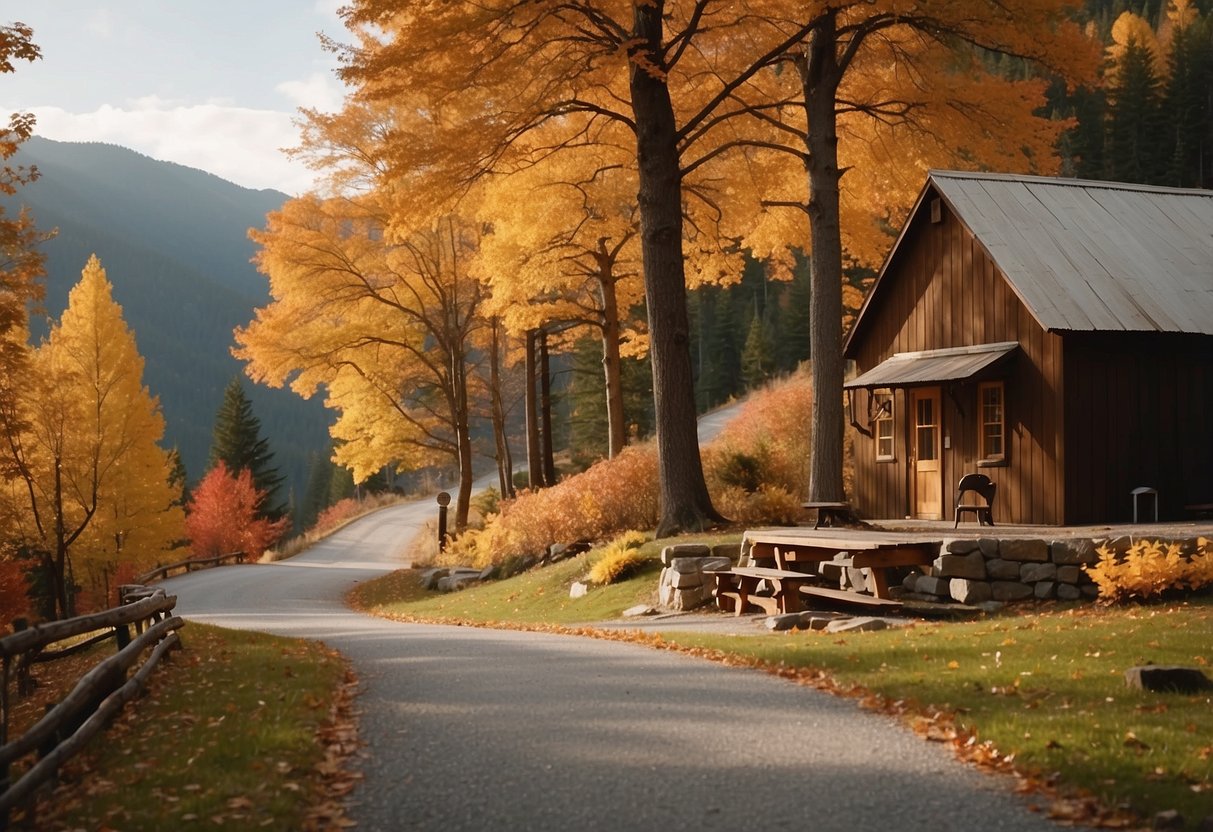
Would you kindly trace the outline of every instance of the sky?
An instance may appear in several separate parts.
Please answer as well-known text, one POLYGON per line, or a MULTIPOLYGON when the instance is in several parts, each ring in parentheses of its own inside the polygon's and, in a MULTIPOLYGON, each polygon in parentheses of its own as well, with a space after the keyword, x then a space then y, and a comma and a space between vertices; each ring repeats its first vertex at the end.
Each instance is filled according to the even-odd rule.
POLYGON ((37 117, 36 134, 52 140, 111 143, 130 148, 151 157, 205 170, 248 188, 273 188, 296 196, 311 187, 313 175, 303 164, 286 159, 280 149, 298 145, 298 132, 293 123, 301 106, 332 112, 339 108, 344 90, 333 74, 337 59, 322 49, 317 32, 345 41, 346 32, 336 13, 342 0, 7 0, 0 7, 0 24, 20 22, 31 26, 43 57, 34 63, 16 62, 15 73, 0 75, 0 114, 31 111, 37 117))

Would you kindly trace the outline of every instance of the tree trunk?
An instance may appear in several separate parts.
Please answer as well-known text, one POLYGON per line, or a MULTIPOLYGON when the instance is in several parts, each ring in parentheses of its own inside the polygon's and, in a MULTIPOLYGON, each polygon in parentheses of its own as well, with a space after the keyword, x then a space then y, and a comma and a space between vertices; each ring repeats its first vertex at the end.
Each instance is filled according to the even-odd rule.
POLYGON ((542 458, 544 483, 549 486, 555 485, 557 481, 554 464, 554 442, 552 434, 552 410, 550 376, 550 364, 546 333, 540 330, 538 347, 539 357, 540 412, 542 443, 542 458))
POLYGON ((525 393, 524 402, 527 445, 528 486, 533 489, 542 488, 545 484, 543 478, 543 467, 541 458, 538 412, 536 397, 536 330, 528 330, 526 334, 525 353, 525 393))
POLYGON ((600 280, 603 312, 602 338, 603 362, 608 428, 608 458, 615 458, 627 444, 626 425, 623 403, 619 313, 615 282, 611 275, 601 275, 600 280))
POLYGON ((504 498, 514 497, 512 466, 512 459, 509 448, 504 405, 501 392, 501 345, 500 340, 502 329, 499 319, 494 318, 491 323, 490 353, 489 357, 490 369, 490 406, 496 453, 496 458, 499 480, 499 493, 504 498))
POLYGON ((470 419, 467 383, 467 360, 462 348, 453 351, 451 362, 451 375, 454 385, 456 450, 459 476, 459 488, 454 521, 454 531, 459 534, 466 529, 469 514, 472 484, 474 479, 472 446, 470 436, 470 419))
POLYGON ((656 530, 658 538, 684 531, 700 531, 721 520, 713 507, 706 485, 698 445, 682 241, 681 178, 674 113, 664 75, 662 56, 662 22, 665 0, 634 4, 634 43, 631 47, 630 91, 637 132, 641 244, 649 327, 662 515, 656 530))
POLYGON ((841 236, 839 218, 839 185, 841 176, 837 156, 836 94, 841 73, 836 60, 837 37, 834 14, 826 14, 813 33, 801 67, 808 121, 806 170, 808 174, 810 235, 810 350, 813 397, 811 421, 810 501, 844 501, 842 469, 844 437, 843 389, 841 236))

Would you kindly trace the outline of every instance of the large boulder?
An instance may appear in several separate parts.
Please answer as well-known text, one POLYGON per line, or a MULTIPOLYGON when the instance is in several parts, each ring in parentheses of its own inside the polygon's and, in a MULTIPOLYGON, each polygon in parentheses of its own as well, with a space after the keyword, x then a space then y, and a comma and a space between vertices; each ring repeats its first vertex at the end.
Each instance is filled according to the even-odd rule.
POLYGON ((1198 668, 1175 666, 1147 665, 1128 668, 1125 673, 1126 684, 1130 687, 1148 691, 1194 694, 1207 690, 1213 689, 1213 682, 1198 668))
POLYGON ((986 560, 978 550, 965 555, 945 554, 940 556, 934 561, 933 569, 935 576, 947 578, 959 578, 981 580, 987 578, 986 560))

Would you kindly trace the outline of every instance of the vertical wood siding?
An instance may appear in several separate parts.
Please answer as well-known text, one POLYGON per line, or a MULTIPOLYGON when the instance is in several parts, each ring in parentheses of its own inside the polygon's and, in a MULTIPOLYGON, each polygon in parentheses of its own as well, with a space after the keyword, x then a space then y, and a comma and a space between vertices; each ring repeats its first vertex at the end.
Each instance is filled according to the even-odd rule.
MULTIPOLYGON (((1186 505, 1213 503, 1213 352, 1213 338, 1197 335, 1146 333, 1087 333, 1066 335, 1065 376, 1071 380, 1066 392, 1067 502, 1066 523, 1125 522, 1132 520, 1131 490, 1141 485, 1159 490, 1160 520, 1184 519, 1186 505)), ((1142 513, 1152 519, 1152 506, 1143 498, 1142 513)))
MULTIPOLYGON (((1064 448, 1062 339, 1041 329, 966 227, 944 205, 941 223, 929 222, 929 193, 882 277, 878 295, 864 314, 864 327, 850 343, 849 353, 863 373, 895 353, 1010 341, 1021 344, 1017 354, 982 377, 1005 380, 1006 434, 1006 465, 979 469, 979 418, 976 380, 943 386, 941 404, 944 434, 952 446, 943 450, 943 517, 950 518, 954 510, 956 484, 963 474, 978 471, 988 474, 999 486, 994 515, 996 522, 1058 524, 1066 521, 1066 483, 1062 467, 1064 448)), ((906 390, 894 390, 896 461, 877 463, 873 437, 854 434, 855 493, 850 497, 862 517, 900 518, 911 514, 908 459, 911 421, 906 390)), ((866 423, 867 392, 855 391, 855 419, 866 423)))

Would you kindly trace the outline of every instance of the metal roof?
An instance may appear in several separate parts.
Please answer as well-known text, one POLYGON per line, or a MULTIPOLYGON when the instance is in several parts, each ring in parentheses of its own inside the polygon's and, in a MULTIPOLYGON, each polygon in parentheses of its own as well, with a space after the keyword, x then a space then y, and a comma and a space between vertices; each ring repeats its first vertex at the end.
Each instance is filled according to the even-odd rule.
POLYGON ((960 380, 970 378, 1012 352, 1018 347, 1018 342, 1000 342, 973 346, 901 353, 895 354, 870 370, 844 384, 844 388, 864 388, 895 387, 960 380))
POLYGON ((1029 176, 932 171, 928 181, 976 237, 1042 327, 1050 331, 1159 331, 1213 335, 1213 191, 1029 176))

